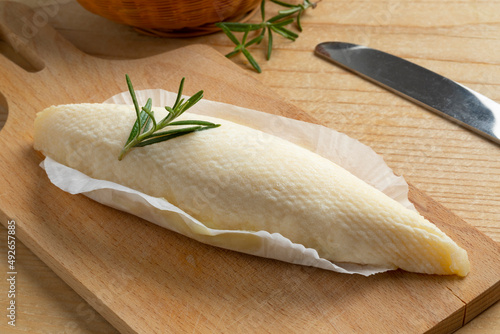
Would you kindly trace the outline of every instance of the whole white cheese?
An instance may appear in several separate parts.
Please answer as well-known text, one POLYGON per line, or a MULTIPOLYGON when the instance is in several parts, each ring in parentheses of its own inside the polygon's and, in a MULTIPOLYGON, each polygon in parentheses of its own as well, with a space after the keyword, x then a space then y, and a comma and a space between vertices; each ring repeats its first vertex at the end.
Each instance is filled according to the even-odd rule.
MULTIPOLYGON (((277 232, 295 242, 317 250, 320 256, 335 262, 349 262, 401 268, 410 271, 433 274, 457 274, 465 277, 469 270, 468 254, 434 225, 415 212, 408 209, 330 161, 306 149, 279 138, 254 129, 223 120, 205 116, 184 114, 182 119, 201 119, 221 124, 218 128, 193 133, 160 143, 132 150, 121 162, 118 157, 136 117, 132 106, 101 104, 77 104, 50 107, 37 115, 35 123, 35 148, 60 163, 80 171, 91 177, 115 182, 156 197, 162 197, 206 224, 209 228, 277 232)), ((154 113, 158 120, 166 115, 165 109, 157 108, 154 113)))

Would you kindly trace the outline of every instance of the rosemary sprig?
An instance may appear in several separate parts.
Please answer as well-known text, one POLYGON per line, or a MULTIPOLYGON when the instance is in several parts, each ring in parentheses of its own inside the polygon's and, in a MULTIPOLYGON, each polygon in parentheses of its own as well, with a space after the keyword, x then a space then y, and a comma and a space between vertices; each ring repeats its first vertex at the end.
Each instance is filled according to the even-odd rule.
POLYGON ((185 78, 182 78, 175 103, 172 107, 165 107, 169 114, 159 122, 156 121, 152 107, 152 101, 150 97, 144 106, 140 109, 130 78, 126 75, 127 84, 134 106, 137 118, 132 128, 129 136, 124 146, 119 155, 118 160, 122 160, 127 153, 134 147, 142 147, 171 139, 193 132, 219 127, 221 125, 199 120, 189 120, 173 121, 203 98, 203 91, 198 92, 185 101, 182 97, 181 99, 185 78), (176 126, 171 130, 159 131, 171 126, 176 126))
POLYGON ((241 52, 247 59, 252 66, 257 72, 261 73, 262 71, 260 67, 248 50, 251 45, 260 44, 264 38, 266 33, 268 33, 268 41, 266 59, 269 60, 271 56, 273 43, 273 33, 276 33, 294 42, 298 38, 298 34, 284 27, 296 21, 298 31, 302 33, 301 16, 307 9, 316 7, 317 3, 309 0, 303 0, 303 4, 292 4, 277 0, 270 0, 271 2, 287 8, 278 12, 278 14, 267 20, 265 18, 265 0, 261 1, 261 13, 262 23, 256 23, 221 22, 216 24, 228 37, 236 46, 232 52, 225 55, 229 58, 236 55, 241 52), (253 31, 260 31, 257 36, 248 41, 249 33, 253 31), (237 32, 243 33, 241 41, 232 33, 237 32))

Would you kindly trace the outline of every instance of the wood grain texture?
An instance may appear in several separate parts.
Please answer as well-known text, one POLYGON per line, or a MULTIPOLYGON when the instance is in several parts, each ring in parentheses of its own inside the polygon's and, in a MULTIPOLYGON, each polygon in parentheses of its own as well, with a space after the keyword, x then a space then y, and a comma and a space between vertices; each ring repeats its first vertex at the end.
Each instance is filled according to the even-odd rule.
MULTIPOLYGON (((499 11, 499 2, 453 1, 391 1, 331 1, 323 0, 316 10, 307 15, 303 21, 305 30, 295 44, 276 39, 277 47, 271 62, 264 62, 263 53, 255 53, 264 70, 260 76, 246 70, 245 76, 250 75, 286 98, 317 122, 336 128, 368 144, 384 157, 391 167, 439 202, 495 240, 500 242, 500 152, 498 148, 467 131, 350 74, 312 56, 311 49, 319 42, 333 39, 365 44, 397 54, 443 74, 499 101, 499 11), (443 17, 442 12, 451 13, 443 17)), ((219 34, 186 40, 175 40, 152 38, 138 35, 129 28, 113 24, 85 12, 74 3, 65 2, 48 21, 76 46, 88 53, 102 57, 122 59, 141 58, 196 43, 209 44, 224 54, 231 49, 229 41, 219 34)), ((38 319, 49 328, 24 318, 38 332, 62 332, 74 329, 91 332, 106 332, 110 325, 101 320, 91 321, 89 329, 86 320, 90 318, 84 306, 79 312, 46 312, 47 318, 42 320, 42 311, 38 319)), ((257 324, 275 324, 277 319, 272 310, 284 297, 285 293, 295 292, 305 276, 293 271, 298 280, 291 288, 274 295, 265 286, 257 297, 267 291, 273 298, 260 300, 251 298, 246 304, 257 311, 241 315, 239 319, 255 319, 257 324), (267 323, 259 319, 266 310, 273 314, 267 323)), ((464 333, 494 333, 499 323, 498 304, 460 331, 464 333)), ((60 309, 74 310, 79 297, 63 288, 52 288, 56 293, 67 296, 60 309)), ((441 323, 443 329, 456 328, 462 311, 458 308, 457 313, 441 323)), ((352 293, 335 291, 331 293, 352 307, 356 307, 356 301, 345 301, 352 293)), ((349 291, 364 293, 354 282, 348 282, 342 287, 349 287, 349 291)), ((203 314, 192 311, 199 324, 207 323, 203 314)), ((425 315, 440 305, 425 305, 425 315)), ((331 308, 317 309, 324 319, 331 308)), ((184 257, 187 264, 197 263, 194 257, 184 257)), ((110 82, 97 80, 96 84, 108 87, 110 82)), ((103 306, 94 301, 95 310, 102 311, 103 306)), ((23 305, 33 305, 33 300, 23 299, 23 305)), ((259 274, 253 273, 254 281, 267 285, 258 279, 259 274)), ((111 83, 112 89, 119 89, 118 83, 111 83)), ((55 300, 46 296, 41 303, 55 300)), ((193 328, 202 332, 204 327, 198 325, 193 328)), ((238 58, 235 63, 245 66, 244 62, 238 58)), ((36 271, 43 267, 34 265, 31 270, 36 271)), ((225 94, 219 90, 214 99, 225 94)), ((262 108, 266 108, 265 101, 260 101, 262 108)), ((278 313, 287 311, 277 307, 278 313)), ((473 307, 469 315, 476 315, 473 307)), ((242 266, 235 260, 232 265, 242 266)), ((90 99, 103 96, 86 96, 90 99)), ((296 292, 299 298, 304 293, 296 292)))

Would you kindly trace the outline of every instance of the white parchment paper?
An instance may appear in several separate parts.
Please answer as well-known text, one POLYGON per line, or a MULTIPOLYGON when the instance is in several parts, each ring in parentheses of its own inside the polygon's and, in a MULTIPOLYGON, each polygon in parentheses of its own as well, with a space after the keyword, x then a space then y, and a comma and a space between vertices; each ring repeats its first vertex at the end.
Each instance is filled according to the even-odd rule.
MULTIPOLYGON (((150 196, 112 182, 93 179, 78 171, 58 163, 48 157, 41 163, 51 182, 63 190, 73 194, 83 194, 101 203, 138 216, 158 225, 208 244, 250 254, 308 266, 312 266, 341 273, 369 275, 393 269, 345 263, 334 263, 319 257, 317 251, 292 242, 278 233, 258 232, 212 229, 164 199, 150 196)), ((245 125, 288 140, 309 149, 341 166, 410 209, 416 210, 408 199, 408 186, 402 177, 396 176, 379 155, 362 143, 334 130, 322 126, 213 101, 202 100, 188 112, 221 118, 245 125)), ((136 92, 140 104, 144 104, 149 96, 153 99, 153 105, 160 107, 173 104, 177 94, 161 90, 143 90, 136 92)), ((109 98, 105 103, 132 104, 128 91, 109 98)))

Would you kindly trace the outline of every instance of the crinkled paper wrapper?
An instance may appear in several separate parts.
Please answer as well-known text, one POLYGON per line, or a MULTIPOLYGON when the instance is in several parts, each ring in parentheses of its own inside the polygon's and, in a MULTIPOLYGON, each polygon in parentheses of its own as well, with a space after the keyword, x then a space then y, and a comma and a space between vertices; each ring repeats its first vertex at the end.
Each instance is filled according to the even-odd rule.
MULTIPOLYGON (((254 232, 239 230, 220 230, 208 228, 203 222, 196 219, 164 199, 153 197, 115 183, 91 178, 80 172, 58 163, 48 157, 41 163, 51 182, 63 190, 73 194, 81 193, 103 204, 138 216, 158 225, 207 244, 255 255, 303 265, 316 267, 341 273, 369 275, 395 269, 345 263, 334 263, 319 257, 317 251, 295 243, 277 233, 271 234, 265 231, 254 232)), ((230 120, 285 139, 304 147, 336 163, 410 209, 415 209, 408 199, 408 186, 402 177, 396 177, 380 156, 367 146, 343 134, 326 127, 218 102, 202 100, 188 112, 230 120)), ((140 104, 144 105, 148 97, 152 98, 154 105, 160 107, 173 104, 177 94, 161 90, 144 90, 136 92, 140 104)), ((125 92, 108 99, 105 103, 132 104, 129 93, 125 92)))

